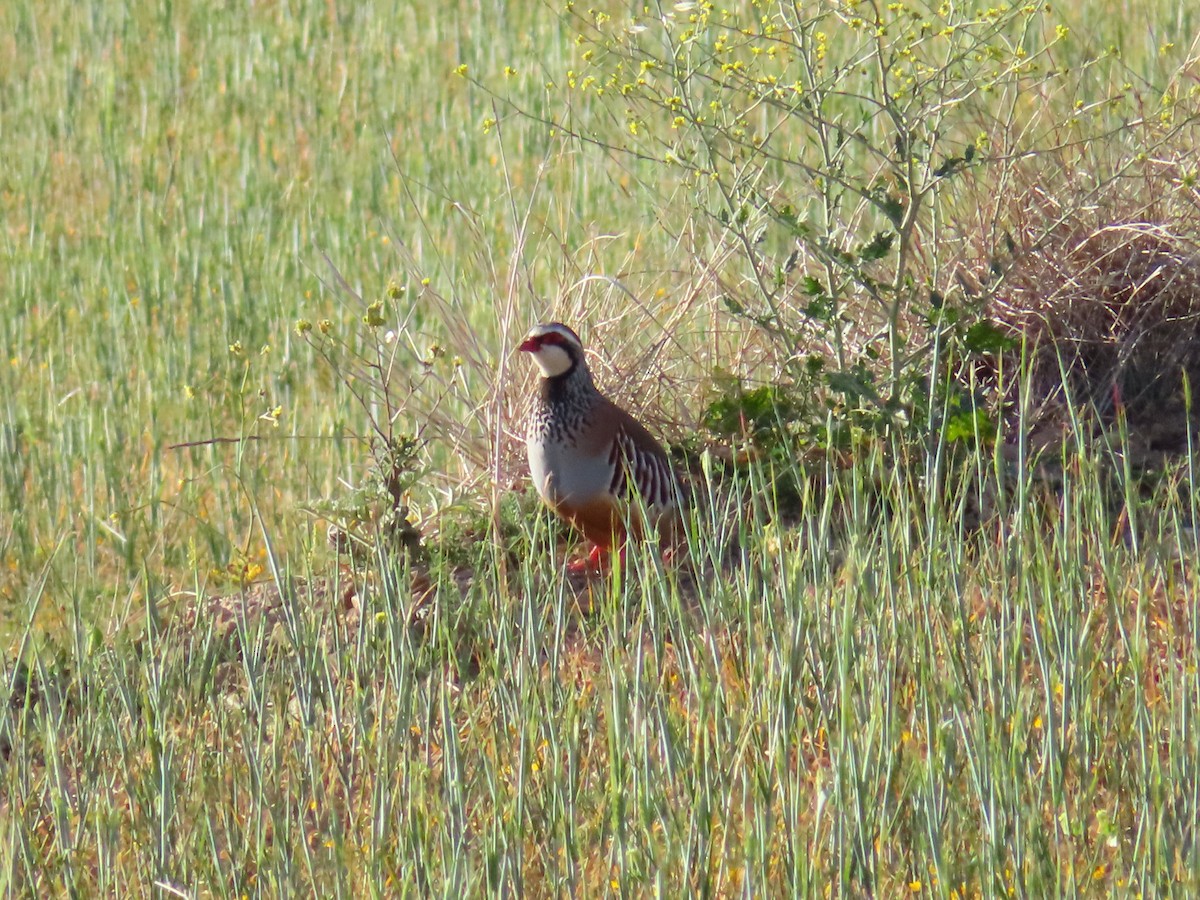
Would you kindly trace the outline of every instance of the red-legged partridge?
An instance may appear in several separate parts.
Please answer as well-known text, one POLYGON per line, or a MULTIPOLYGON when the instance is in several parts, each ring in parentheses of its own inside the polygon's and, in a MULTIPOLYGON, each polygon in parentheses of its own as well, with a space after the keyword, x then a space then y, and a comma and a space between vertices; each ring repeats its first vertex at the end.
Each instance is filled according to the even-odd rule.
POLYGON ((628 530, 639 532, 643 524, 638 511, 644 509, 655 527, 677 522, 681 494, 665 450, 644 426, 598 391, 587 365, 582 344, 575 331, 560 323, 539 324, 530 331, 518 349, 530 353, 541 374, 528 421, 526 439, 529 465, 534 485, 544 502, 594 544, 590 562, 599 565, 603 551, 624 545, 628 530))

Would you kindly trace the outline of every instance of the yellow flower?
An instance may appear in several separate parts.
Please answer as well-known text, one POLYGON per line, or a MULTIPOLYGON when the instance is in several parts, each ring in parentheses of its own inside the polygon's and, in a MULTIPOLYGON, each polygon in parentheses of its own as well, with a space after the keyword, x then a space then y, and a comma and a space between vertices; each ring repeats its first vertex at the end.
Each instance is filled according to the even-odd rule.
POLYGON ((382 314, 383 305, 381 301, 377 301, 369 305, 366 313, 362 318, 363 323, 372 327, 377 327, 383 325, 385 320, 382 314))

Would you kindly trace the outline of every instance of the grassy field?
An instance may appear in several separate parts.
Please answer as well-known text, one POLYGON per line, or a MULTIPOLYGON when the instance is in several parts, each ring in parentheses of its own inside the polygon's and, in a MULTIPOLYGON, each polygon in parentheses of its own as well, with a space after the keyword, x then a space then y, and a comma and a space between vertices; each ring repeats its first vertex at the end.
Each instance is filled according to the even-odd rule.
MULTIPOLYGON (((726 300, 746 261, 705 211, 715 189, 621 143, 656 138, 617 98, 565 87, 587 63, 579 14, 536 3, 392 3, 132 4, 19 0, 0 5, 0 623, 9 703, 0 719, 0 883, 7 895, 529 895, 1188 896, 1200 890, 1198 478, 1185 459, 1152 489, 1135 483, 1104 448, 1066 441, 1049 491, 1015 432, 952 469, 944 442, 864 441, 851 450, 699 468, 688 542, 699 572, 666 570, 642 547, 623 574, 582 585, 563 576, 564 537, 522 490, 517 416, 528 373, 510 351, 528 325, 553 316, 577 325, 594 347, 598 378, 673 439, 693 432, 729 372, 759 383, 786 371, 787 358, 726 300), (372 533, 371 435, 419 439, 402 481, 407 512, 427 536, 427 566, 416 576, 384 546, 340 567, 325 526, 352 517, 372 533), (242 602, 272 596, 270 616, 239 617, 242 602), (195 596, 226 596, 224 618, 195 596)), ((1164 193, 1198 207, 1193 153, 1200 131, 1183 108, 1196 79, 1200 16, 1185 3, 1099 1, 1051 12, 1021 37, 1032 50, 1057 39, 1051 65, 1079 75, 1073 89, 1000 98, 1014 131, 1035 118, 1063 134, 1083 181, 1096 167, 1162 163, 1164 193)), ((962 216, 920 262, 934 282, 973 246, 962 216)), ((930 213, 933 223, 1009 189, 986 171, 930 213)), ((849 35, 865 3, 836 7, 849 35)), ((747 5, 732 17, 784 16, 787 10, 747 5)))

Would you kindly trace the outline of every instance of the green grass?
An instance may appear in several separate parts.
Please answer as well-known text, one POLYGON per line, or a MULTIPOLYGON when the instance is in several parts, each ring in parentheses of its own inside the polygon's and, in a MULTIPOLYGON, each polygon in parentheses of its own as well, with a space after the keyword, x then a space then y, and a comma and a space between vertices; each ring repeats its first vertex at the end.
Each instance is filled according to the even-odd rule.
MULTIPOLYGON (((297 596, 272 629, 215 634, 212 627, 151 629, 136 653, 129 637, 106 643, 77 621, 65 662, 40 657, 44 698, 12 731, 17 747, 6 772, 10 887, 109 891, 129 882, 235 894, 312 886, 321 893, 515 889, 596 891, 792 892, 974 894, 1187 893, 1195 889, 1197 737, 1190 720, 1200 691, 1191 636, 1197 601, 1194 535, 1173 525, 1189 512, 1163 500, 1167 525, 1122 536, 1086 459, 1068 459, 1062 500, 1046 500, 1028 479, 1018 484, 999 518, 977 533, 965 533, 958 505, 976 484, 939 502, 878 457, 834 476, 833 492, 801 504, 798 527, 783 532, 753 524, 772 512, 752 478, 713 494, 751 511, 737 564, 696 593, 637 554, 627 574, 576 598, 551 560, 538 555, 502 584, 491 552, 480 550, 473 582, 462 596, 445 571, 436 582, 438 601, 419 636, 406 626, 407 588, 385 576, 361 589, 362 619, 297 596)), ((717 503, 694 527, 693 557, 705 560, 729 551, 729 516, 717 503)))
MULTIPOLYGON (((578 147, 492 101, 479 84, 531 111, 559 117, 568 103, 543 85, 579 63, 573 29, 542 4, 471 3, 435 13, 418 4, 125 4, 16 1, 0 6, 0 345, 0 629, 9 663, 20 655, 39 697, 0 719, 0 884, 7 894, 352 895, 526 893, 883 896, 1185 896, 1200 889, 1200 811, 1195 474, 1180 472, 1184 489, 1137 501, 1123 526, 1092 452, 1066 452, 1063 490, 1049 497, 1028 470, 1005 488, 995 516, 971 530, 962 512, 1006 464, 984 451, 969 478, 927 477, 927 461, 871 445, 846 466, 832 456, 799 474, 812 489, 781 518, 772 497, 779 474, 754 464, 714 483, 690 530, 694 560, 739 559, 694 588, 638 552, 626 572, 579 597, 561 575, 555 532, 525 497, 512 498, 515 389, 495 389, 515 332, 554 312, 596 338, 598 374, 661 422, 697 422, 715 371, 749 363, 744 323, 729 319, 684 243, 692 202, 653 166, 578 147), (431 547, 434 600, 413 627, 408 572, 386 557, 339 571, 312 508, 366 479, 368 415, 344 369, 382 346, 361 318, 381 298, 398 334, 392 376, 406 406, 394 427, 429 439, 410 503, 435 528, 463 509, 483 540, 431 547), (274 620, 223 630, 205 616, 188 626, 180 593, 236 594, 243 573, 284 586, 274 620), (338 593, 296 589, 315 577, 356 581, 362 614, 344 611, 338 593), (479 513, 495 500, 507 525, 492 538, 479 513), (619 277, 639 303, 605 283, 580 281, 591 272, 619 277), (474 570, 466 586, 447 559, 474 570), (464 425, 460 446, 437 439, 464 425), (329 327, 300 336, 299 319, 329 327)), ((1175 78, 1198 29, 1186 4, 1145 3, 1130 11, 1099 0, 1068 18, 1080 58, 1115 42, 1148 97, 1175 78)))

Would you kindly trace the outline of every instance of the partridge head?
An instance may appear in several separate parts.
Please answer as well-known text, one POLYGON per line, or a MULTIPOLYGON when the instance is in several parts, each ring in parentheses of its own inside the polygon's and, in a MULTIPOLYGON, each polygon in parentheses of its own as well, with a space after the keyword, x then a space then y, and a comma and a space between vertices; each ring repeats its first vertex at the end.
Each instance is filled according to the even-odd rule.
POLYGON ((591 561, 598 565, 603 551, 623 547, 629 533, 641 531, 645 525, 665 527, 677 522, 681 494, 666 452, 652 434, 631 415, 604 396, 594 384, 579 336, 567 326, 556 322, 534 326, 518 349, 530 354, 540 373, 527 424, 526 441, 530 471, 536 490, 544 502, 594 544, 591 561))

